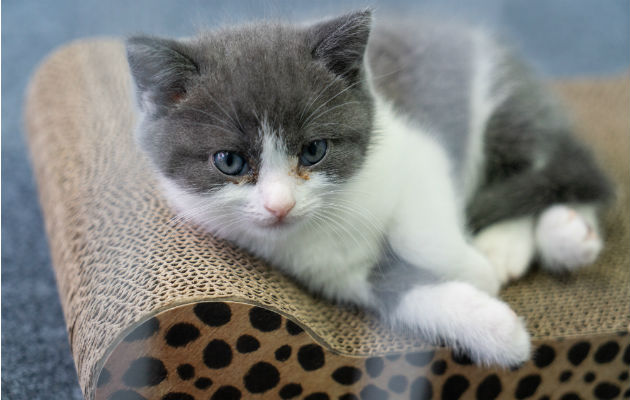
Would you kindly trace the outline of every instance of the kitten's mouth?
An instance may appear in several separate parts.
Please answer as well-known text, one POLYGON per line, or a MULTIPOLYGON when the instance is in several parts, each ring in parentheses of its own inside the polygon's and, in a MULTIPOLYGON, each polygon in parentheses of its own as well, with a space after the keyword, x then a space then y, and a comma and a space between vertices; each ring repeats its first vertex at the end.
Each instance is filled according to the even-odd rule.
POLYGON ((263 228, 270 229, 283 229, 293 225, 296 221, 296 219, 292 217, 286 217, 284 218, 278 218, 262 221, 258 224, 263 228))

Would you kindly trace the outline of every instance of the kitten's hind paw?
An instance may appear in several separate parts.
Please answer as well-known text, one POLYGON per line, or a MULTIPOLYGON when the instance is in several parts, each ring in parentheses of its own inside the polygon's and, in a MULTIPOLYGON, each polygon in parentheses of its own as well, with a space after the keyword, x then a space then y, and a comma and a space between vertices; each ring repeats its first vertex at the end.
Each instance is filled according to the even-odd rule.
POLYGON ((572 270, 594 263, 602 248, 602 241, 597 231, 595 224, 594 210, 585 209, 582 212, 564 205, 555 205, 544 211, 539 218, 536 230, 536 240, 543 266, 552 271, 559 271, 572 270))

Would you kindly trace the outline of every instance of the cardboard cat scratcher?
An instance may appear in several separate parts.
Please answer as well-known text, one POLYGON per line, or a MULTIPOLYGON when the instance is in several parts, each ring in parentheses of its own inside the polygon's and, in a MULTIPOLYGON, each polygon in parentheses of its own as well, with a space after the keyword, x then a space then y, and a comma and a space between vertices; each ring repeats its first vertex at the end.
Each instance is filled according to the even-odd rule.
POLYGON ((259 398, 334 399, 610 399, 630 396, 628 372, 630 360, 630 265, 629 108, 630 81, 628 77, 569 82, 555 85, 572 110, 584 139, 593 145, 601 162, 618 186, 617 199, 605 219, 607 246, 597 265, 560 278, 537 270, 503 290, 501 295, 526 322, 534 341, 534 359, 515 370, 480 368, 445 348, 432 348, 413 338, 394 334, 372 317, 351 308, 337 307, 310 295, 291 280, 229 244, 210 237, 194 227, 176 220, 161 196, 150 169, 133 142, 134 119, 129 75, 122 42, 114 40, 84 40, 69 45, 52 54, 35 73, 27 96, 25 120, 60 295, 80 384, 86 399, 255 399, 259 398))

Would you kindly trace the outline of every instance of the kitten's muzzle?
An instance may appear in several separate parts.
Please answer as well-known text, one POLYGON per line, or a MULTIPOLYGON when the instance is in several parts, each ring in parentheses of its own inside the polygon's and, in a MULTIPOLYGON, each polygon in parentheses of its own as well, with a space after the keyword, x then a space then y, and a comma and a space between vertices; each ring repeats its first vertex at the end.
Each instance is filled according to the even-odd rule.
POLYGON ((286 202, 268 203, 264 203, 264 208, 273 215, 280 220, 281 220, 292 210, 295 205, 295 199, 289 199, 291 200, 286 202))

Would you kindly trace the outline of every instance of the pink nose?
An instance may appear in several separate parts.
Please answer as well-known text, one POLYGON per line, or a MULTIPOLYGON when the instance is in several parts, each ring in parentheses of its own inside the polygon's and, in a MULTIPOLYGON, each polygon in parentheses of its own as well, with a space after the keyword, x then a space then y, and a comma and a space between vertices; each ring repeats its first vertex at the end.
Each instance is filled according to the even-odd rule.
POLYGON ((291 210, 295 206, 295 202, 294 200, 290 202, 274 203, 269 204, 265 203, 264 208, 279 219, 284 218, 291 210))

